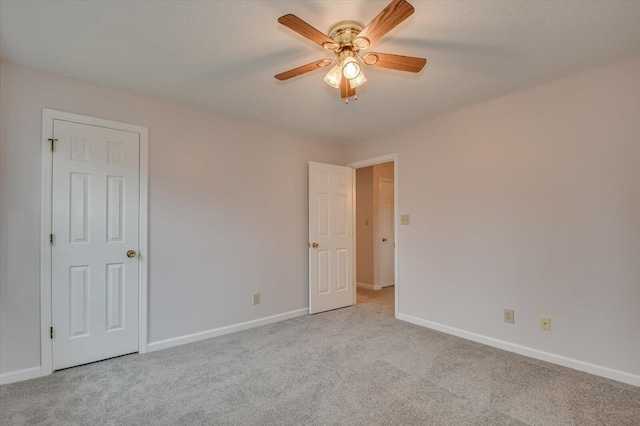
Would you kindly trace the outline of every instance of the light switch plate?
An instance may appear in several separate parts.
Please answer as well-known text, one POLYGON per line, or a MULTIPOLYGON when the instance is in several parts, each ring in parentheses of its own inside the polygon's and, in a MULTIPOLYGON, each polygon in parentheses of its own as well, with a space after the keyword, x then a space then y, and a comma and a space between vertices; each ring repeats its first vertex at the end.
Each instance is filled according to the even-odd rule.
POLYGON ((401 215, 401 225, 410 225, 410 215, 408 214, 405 214, 401 215))

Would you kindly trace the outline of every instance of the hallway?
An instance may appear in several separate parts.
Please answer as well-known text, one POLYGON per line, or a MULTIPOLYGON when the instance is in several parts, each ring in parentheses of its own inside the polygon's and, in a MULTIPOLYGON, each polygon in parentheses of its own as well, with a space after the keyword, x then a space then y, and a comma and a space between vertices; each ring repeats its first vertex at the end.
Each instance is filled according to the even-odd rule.
POLYGON ((379 290, 370 290, 358 287, 357 290, 357 294, 356 303, 365 309, 374 312, 387 314, 392 317, 394 317, 394 308, 395 286, 390 286, 379 290))

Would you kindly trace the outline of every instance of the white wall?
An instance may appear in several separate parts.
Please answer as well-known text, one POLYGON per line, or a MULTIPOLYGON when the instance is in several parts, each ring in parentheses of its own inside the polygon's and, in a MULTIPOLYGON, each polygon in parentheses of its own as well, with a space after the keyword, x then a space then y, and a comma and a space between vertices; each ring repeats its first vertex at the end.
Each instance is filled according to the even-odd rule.
POLYGON ((586 363, 617 370, 609 375, 640 385, 640 57, 529 89, 446 115, 352 147, 351 162, 398 152, 399 214, 411 214, 411 225, 399 227, 400 312, 405 319, 472 337, 504 340, 512 350, 519 345, 541 351, 586 363), (505 324, 502 319, 503 308, 515 308, 515 325, 505 324), (539 316, 551 316, 552 332, 539 331, 539 316))
POLYGON ((307 161, 314 161, 342 164, 346 162, 344 147, 309 138, 222 117, 212 113, 82 81, 2 63, 0 75, 0 374, 40 366, 39 327, 39 269, 41 109, 45 107, 149 127, 150 200, 149 217, 150 246, 149 297, 149 342, 153 342, 308 307, 307 209, 307 161), (252 292, 262 292, 262 305, 251 306, 252 292))

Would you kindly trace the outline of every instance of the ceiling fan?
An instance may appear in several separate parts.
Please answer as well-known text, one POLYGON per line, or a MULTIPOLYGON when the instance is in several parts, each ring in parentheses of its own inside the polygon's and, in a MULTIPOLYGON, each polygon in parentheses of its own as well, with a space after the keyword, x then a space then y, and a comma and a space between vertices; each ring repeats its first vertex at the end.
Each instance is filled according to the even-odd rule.
POLYGON ((278 22, 334 53, 334 59, 322 59, 290 70, 276 75, 275 78, 282 81, 336 63, 323 79, 331 86, 340 89, 341 96, 347 104, 351 96, 357 100, 356 88, 366 81, 360 64, 416 73, 422 70, 426 62, 426 58, 421 58, 374 52, 362 53, 375 42, 415 12, 414 8, 406 0, 394 0, 383 10, 365 27, 354 21, 344 21, 337 24, 326 35, 293 14, 288 14, 279 18, 278 22))

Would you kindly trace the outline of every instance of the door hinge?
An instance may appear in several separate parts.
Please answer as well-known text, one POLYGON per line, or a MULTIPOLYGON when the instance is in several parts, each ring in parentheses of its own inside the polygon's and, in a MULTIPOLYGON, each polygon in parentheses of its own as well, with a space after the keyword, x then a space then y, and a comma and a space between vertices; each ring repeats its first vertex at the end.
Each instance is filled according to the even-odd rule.
POLYGON ((50 234, 50 245, 53 245, 54 243, 54 235, 52 234, 50 234))
POLYGON ((52 138, 47 139, 50 141, 51 145, 51 151, 54 152, 55 152, 55 145, 58 140, 59 139, 52 138))
POLYGON ((53 339, 54 334, 53 327, 50 327, 50 338, 53 339))

